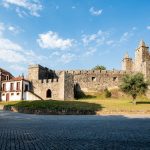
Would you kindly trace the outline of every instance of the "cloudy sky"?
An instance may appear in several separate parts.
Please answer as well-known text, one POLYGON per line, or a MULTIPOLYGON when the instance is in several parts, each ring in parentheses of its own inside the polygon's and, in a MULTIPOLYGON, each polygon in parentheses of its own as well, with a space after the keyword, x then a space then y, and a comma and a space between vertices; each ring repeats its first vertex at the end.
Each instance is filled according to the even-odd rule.
POLYGON ((110 69, 114 68, 119 69, 121 68, 121 60, 124 54, 128 51, 129 55, 133 57, 136 48, 140 40, 143 39, 150 46, 150 17, 149 13, 150 9, 150 0, 81 0, 7 0, 0 0, 0 67, 5 69, 11 72, 15 75, 26 73, 28 65, 33 64, 40 64, 49 68, 58 70, 67 69, 90 69, 96 65, 103 65, 110 69))

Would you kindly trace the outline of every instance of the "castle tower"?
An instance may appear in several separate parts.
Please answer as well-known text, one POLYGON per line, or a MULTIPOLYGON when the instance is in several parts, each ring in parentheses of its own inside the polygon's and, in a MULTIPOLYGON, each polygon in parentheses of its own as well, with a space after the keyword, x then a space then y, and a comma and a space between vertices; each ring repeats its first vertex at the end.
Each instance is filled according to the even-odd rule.
POLYGON ((148 48, 143 40, 141 40, 138 47, 135 52, 135 60, 134 71, 136 71, 141 72, 142 70, 142 66, 143 62, 149 61, 150 59, 149 50, 149 46, 148 48))
POLYGON ((39 75, 40 65, 36 64, 37 65, 30 65, 28 69, 28 80, 31 80, 29 81, 34 80, 39 80, 39 75))
POLYGON ((126 53, 122 61, 122 70, 127 71, 132 71, 133 69, 133 63, 132 58, 129 57, 128 53, 126 53))

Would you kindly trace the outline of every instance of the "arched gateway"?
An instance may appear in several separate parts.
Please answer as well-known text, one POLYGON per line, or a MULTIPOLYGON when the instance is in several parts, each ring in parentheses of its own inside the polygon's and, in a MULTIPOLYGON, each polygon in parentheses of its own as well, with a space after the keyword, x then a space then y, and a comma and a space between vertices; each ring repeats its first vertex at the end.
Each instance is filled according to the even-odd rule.
POLYGON ((51 98, 52 97, 52 93, 50 89, 48 89, 46 93, 46 98, 51 98))

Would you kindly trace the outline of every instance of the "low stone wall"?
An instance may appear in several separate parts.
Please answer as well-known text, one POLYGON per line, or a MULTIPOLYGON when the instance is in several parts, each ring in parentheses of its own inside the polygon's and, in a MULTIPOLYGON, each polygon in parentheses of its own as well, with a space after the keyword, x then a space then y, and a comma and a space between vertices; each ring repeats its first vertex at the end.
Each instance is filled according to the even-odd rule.
POLYGON ((15 106, 11 106, 11 108, 8 108, 6 109, 14 112, 16 112, 30 114, 45 115, 95 115, 96 113, 95 111, 89 110, 58 110, 60 111, 56 110, 51 110, 47 109, 39 110, 32 110, 25 108, 18 108, 20 109, 13 107, 15 106))

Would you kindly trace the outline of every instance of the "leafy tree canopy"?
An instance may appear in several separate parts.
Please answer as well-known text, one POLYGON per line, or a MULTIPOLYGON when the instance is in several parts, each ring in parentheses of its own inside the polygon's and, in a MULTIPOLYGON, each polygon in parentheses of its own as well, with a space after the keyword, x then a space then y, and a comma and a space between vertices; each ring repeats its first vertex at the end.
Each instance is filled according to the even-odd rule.
POLYGON ((106 70, 106 67, 101 65, 98 65, 94 67, 93 70, 106 70))
POLYGON ((145 94, 146 90, 147 92, 148 86, 148 82, 144 81, 144 79, 143 74, 139 73, 132 75, 127 75, 123 77, 122 82, 120 86, 121 90, 127 94, 131 95, 133 99, 133 103, 137 104, 136 103, 136 100, 135 102, 137 95, 145 94))

